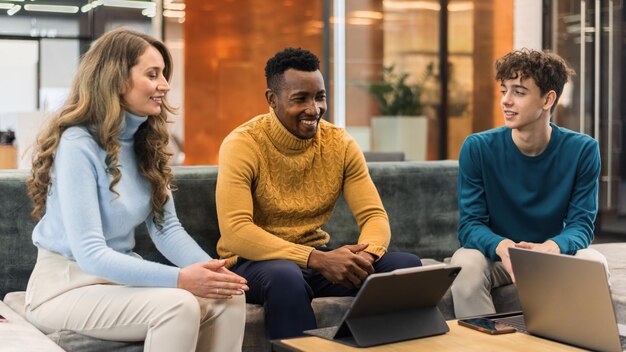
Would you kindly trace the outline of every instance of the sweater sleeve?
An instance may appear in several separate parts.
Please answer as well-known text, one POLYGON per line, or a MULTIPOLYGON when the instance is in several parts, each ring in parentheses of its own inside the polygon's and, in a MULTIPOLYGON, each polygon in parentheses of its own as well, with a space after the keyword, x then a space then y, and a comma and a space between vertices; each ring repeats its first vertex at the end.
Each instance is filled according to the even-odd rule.
POLYGON ((492 260, 496 260, 500 257, 495 254, 496 246, 505 238, 493 232, 489 225, 490 217, 485 195, 485 191, 484 180, 481 168, 481 156, 478 143, 471 136, 467 138, 462 147, 459 158, 458 191, 458 205, 460 216, 458 231, 458 236, 461 246, 465 248, 474 249, 478 250, 492 260))
POLYGON ((164 220, 161 228, 159 229, 154 222, 154 218, 152 213, 147 220, 146 224, 151 237, 157 248, 167 259, 179 267, 182 268, 192 264, 211 260, 211 258, 185 230, 182 226, 177 216, 171 192, 169 192, 169 198, 164 207, 164 220))
POLYGON ((219 157, 220 163, 216 189, 216 205, 220 230, 224 246, 230 251, 246 259, 257 261, 277 259, 285 259, 293 261, 303 268, 307 266, 309 255, 313 251, 313 247, 292 243, 282 239, 256 225, 253 221, 253 200, 252 195, 253 185, 258 168, 258 161, 253 143, 243 135, 235 133, 226 138, 220 149, 219 157))
POLYGON ((576 172, 577 173, 575 183, 570 197, 569 204, 566 216, 564 220, 565 225, 561 233, 551 239, 558 244, 562 253, 567 254, 574 254, 580 249, 587 248, 593 240, 594 232, 594 223, 598 208, 598 181, 601 170, 599 149, 597 141, 588 138, 589 142, 584 144, 576 172))
POLYGON ((361 232, 357 243, 367 243, 370 245, 364 250, 380 258, 384 255, 390 242, 391 232, 388 217, 376 188, 369 174, 366 162, 362 153, 354 140, 350 139, 346 152, 346 161, 343 190, 346 201, 355 217, 361 232))
POLYGON ((108 176, 97 172, 98 156, 94 141, 85 137, 72 139, 62 138, 55 155, 54 165, 56 177, 53 182, 57 182, 58 195, 62 219, 72 254, 80 268, 89 274, 96 275, 121 284, 139 286, 162 287, 176 287, 178 279, 178 268, 144 260, 134 256, 117 252, 107 245, 103 232, 100 208, 107 205, 99 203, 97 178, 108 176))

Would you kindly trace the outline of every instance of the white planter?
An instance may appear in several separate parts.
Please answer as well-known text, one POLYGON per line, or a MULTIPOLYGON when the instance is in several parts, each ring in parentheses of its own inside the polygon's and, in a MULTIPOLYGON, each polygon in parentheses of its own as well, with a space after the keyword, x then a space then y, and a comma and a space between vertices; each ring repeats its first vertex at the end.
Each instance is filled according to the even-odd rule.
POLYGON ((423 116, 383 116, 379 117, 373 117, 371 121, 372 125, 372 150, 379 152, 404 152, 406 160, 426 160, 428 125, 427 117, 423 116))

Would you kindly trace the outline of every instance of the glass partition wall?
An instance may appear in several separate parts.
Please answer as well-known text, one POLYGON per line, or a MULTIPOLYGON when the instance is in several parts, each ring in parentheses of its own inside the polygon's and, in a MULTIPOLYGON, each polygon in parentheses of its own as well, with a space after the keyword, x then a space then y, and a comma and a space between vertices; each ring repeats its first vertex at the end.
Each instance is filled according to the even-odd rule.
MULTIPOLYGON (((345 2, 345 127, 355 138, 363 150, 375 152, 403 152, 407 160, 456 159, 465 137, 474 131, 494 127, 493 105, 497 97, 491 83, 493 79, 492 63, 476 66, 476 59, 493 61, 494 54, 492 48, 485 53, 475 53, 475 33, 493 32, 492 22, 476 20, 478 16, 494 17, 495 6, 493 1, 449 0, 412 1, 408 0, 355 0, 345 2), (478 118, 480 123, 474 122, 475 80, 477 75, 489 83, 477 86, 490 89, 480 94, 487 96, 486 109, 478 118), (476 11, 477 2, 481 11, 476 11), (446 82, 442 88, 442 78, 446 82), (444 59, 448 65, 442 65, 444 59)), ((495 40, 492 33, 481 37, 484 45, 492 46, 495 40)))
MULTIPOLYGON (((355 138, 364 150, 389 152, 402 150, 408 160, 456 159, 465 137, 471 133, 486 130, 503 124, 498 87, 494 79, 494 61, 513 49, 514 0, 383 0, 377 1, 357 0, 351 1, 329 0, 334 6, 345 5, 342 18, 335 18, 336 11, 331 11, 331 32, 342 22, 345 33, 345 54, 345 120, 338 119, 355 138), (409 106, 409 109, 394 109, 398 105, 409 106), (406 92, 393 98, 392 92, 406 92), (381 105, 381 100, 391 107, 381 105)), ((337 44, 330 40, 331 61, 336 58, 337 44)), ((341 37, 332 34, 330 38, 341 37)))
POLYGON ((621 105, 626 99, 626 72, 623 68, 626 51, 626 37, 623 30, 623 24, 626 19, 626 11, 623 1, 605 0, 563 0, 549 1, 545 0, 544 33, 544 47, 551 49, 565 58, 577 73, 571 83, 567 85, 554 116, 555 121, 562 126, 588 134, 599 142, 602 164, 600 182, 599 203, 600 209, 597 229, 602 233, 626 236, 626 143, 624 138, 626 134, 626 109, 621 105))
POLYGON ((0 138, 0 168, 30 168, 32 145, 46 117, 57 110, 66 98, 81 55, 85 52, 92 41, 103 33, 119 26, 123 26, 147 33, 154 34, 160 31, 155 22, 157 3, 150 1, 61 0, 56 2, 33 0, 27 2, 15 0, 1 0, 0 5, 0 61, 4 70, 0 99, 0 137, 11 134, 15 137, 9 145, 5 137, 0 138))
MULTIPOLYGON (((172 127, 177 163, 210 164, 217 162, 217 153, 223 137, 236 126, 266 109, 262 94, 264 88, 263 65, 271 54, 287 46, 298 46, 313 50, 322 60, 322 69, 329 92, 328 120, 348 129, 365 152, 402 152, 407 160, 456 159, 461 145, 468 134, 501 124, 497 107, 498 91, 493 79, 493 61, 512 47, 512 0, 320 0, 304 3, 294 0, 267 3, 261 0, 210 2, 203 0, 132 1, 133 4, 154 4, 155 13, 146 16, 146 9, 117 8, 109 5, 130 1, 81 0, 62 0, 78 9, 74 14, 33 13, 21 10, 11 16, 0 8, 0 39, 34 40, 41 49, 37 59, 35 101, 37 110, 52 109, 70 84, 59 79, 43 77, 55 73, 45 61, 59 62, 59 55, 70 56, 62 75, 72 77, 80 55, 92 40, 104 32, 122 24, 163 38, 175 58, 175 69, 170 100, 180 109, 172 127), (55 53, 48 55, 46 47, 55 53)), ((0 0, 17 5, 17 0, 0 0)))

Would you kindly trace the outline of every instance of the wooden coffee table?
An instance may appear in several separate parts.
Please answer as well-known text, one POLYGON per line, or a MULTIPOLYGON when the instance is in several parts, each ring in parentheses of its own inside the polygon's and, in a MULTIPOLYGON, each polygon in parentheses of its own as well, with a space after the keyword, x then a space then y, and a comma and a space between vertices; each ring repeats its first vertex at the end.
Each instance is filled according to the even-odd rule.
POLYGON ((302 337, 272 341, 273 351, 293 351, 356 352, 361 351, 392 352, 437 351, 474 351, 478 352, 491 351, 518 351, 522 352, 533 351, 584 351, 577 348, 537 337, 520 333, 513 333, 498 335, 489 335, 465 327, 459 326, 456 320, 447 321, 450 330, 447 334, 366 348, 356 348, 316 337, 302 337))

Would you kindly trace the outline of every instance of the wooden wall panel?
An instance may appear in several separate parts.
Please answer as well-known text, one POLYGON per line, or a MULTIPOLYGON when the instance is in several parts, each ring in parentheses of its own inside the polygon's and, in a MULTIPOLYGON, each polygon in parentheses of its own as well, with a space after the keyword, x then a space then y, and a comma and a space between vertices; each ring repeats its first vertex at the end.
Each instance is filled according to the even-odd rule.
POLYGON ((361 126, 370 126, 370 118, 380 114, 375 100, 364 83, 377 81, 382 77, 383 67, 383 23, 382 18, 371 18, 355 16, 358 12, 375 14, 383 12, 383 5, 381 0, 348 0, 346 4, 346 82, 346 125, 350 127, 361 126))
POLYGON ((306 48, 322 58, 323 43, 322 38, 322 1, 285 0, 279 1, 249 0, 229 0, 221 1, 187 0, 185 28, 185 165, 217 164, 219 148, 222 141, 231 130, 253 117, 269 110, 264 98, 265 84, 264 69, 266 61, 278 51, 290 46, 306 48))
POLYGON ((0 169, 13 169, 17 168, 17 154, 16 147, 12 145, 0 145, 0 169))
POLYGON ((473 92, 474 110, 472 128, 473 132, 480 132, 503 124, 500 106, 500 96, 499 83, 495 81, 495 70, 494 66, 495 60, 513 49, 513 0, 475 0, 475 19, 474 23, 475 39, 475 45, 473 57, 474 67, 474 88, 473 92))
MULTIPOLYGON (((495 19, 494 20, 494 61, 513 50, 514 16, 514 0, 496 0, 494 4, 495 19)), ((501 95, 499 82, 496 82, 494 93, 493 114, 493 127, 504 125, 504 118, 500 105, 501 95)), ((495 77, 495 67, 493 70, 493 77, 495 77)))

